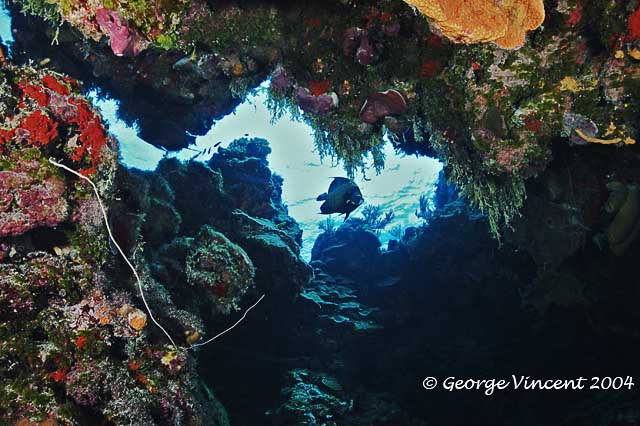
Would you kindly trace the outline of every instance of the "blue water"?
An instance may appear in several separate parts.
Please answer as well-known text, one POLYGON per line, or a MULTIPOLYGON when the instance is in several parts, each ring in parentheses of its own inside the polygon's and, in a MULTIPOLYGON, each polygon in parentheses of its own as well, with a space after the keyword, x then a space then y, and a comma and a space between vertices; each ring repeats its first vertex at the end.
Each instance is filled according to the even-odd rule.
POLYGON ((9 14, 5 6, 5 2, 2 0, 0 0, 0 42, 7 47, 9 51, 14 40, 11 28, 11 19, 9 14))
MULTIPOLYGON (((326 191, 333 176, 345 176, 344 170, 327 159, 322 162, 314 149, 311 128, 305 124, 294 120, 287 113, 273 125, 265 103, 265 83, 257 93, 249 97, 234 112, 215 123, 207 134, 197 137, 193 149, 203 150, 221 141, 220 147, 225 147, 235 139, 243 137, 259 137, 269 140, 273 153, 269 156, 270 168, 284 178, 283 199, 288 206, 290 215, 299 222, 303 230, 303 257, 309 259, 313 242, 320 232, 318 226, 326 217, 319 214, 319 202, 314 201, 317 195, 326 191)), ((435 159, 397 155, 389 142, 384 149, 387 158, 385 169, 378 176, 371 170, 366 181, 360 173, 355 180, 360 187, 367 203, 381 206, 385 211, 394 209, 395 219, 386 231, 397 225, 405 227, 422 223, 414 214, 421 194, 433 194, 441 164, 435 159)), ((87 94, 101 111, 111 131, 120 141, 121 160, 124 165, 144 170, 153 170, 166 153, 140 139, 135 124, 132 128, 117 118, 118 102, 108 99, 98 99, 96 92, 87 94)), ((12 44, 11 19, 0 1, 0 37, 5 45, 12 44)), ((170 155, 186 160, 194 156, 194 151, 188 149, 170 155)), ((387 231, 381 234, 381 242, 385 243, 392 237, 387 231)), ((198 159, 205 162, 210 157, 202 156, 198 159)), ((341 216, 336 216, 337 223, 343 220, 341 216)), ((359 216, 358 209, 352 216, 359 216)))
MULTIPOLYGON (((326 191, 333 176, 345 176, 344 170, 327 159, 323 162, 314 150, 312 131, 306 124, 296 121, 286 114, 274 124, 270 124, 271 116, 265 105, 266 97, 262 90, 251 96, 233 112, 215 123, 207 134, 198 137, 192 149, 203 150, 219 142, 223 148, 235 139, 243 137, 258 137, 266 139, 271 143, 272 153, 269 157, 270 168, 284 178, 283 199, 288 206, 290 215, 299 222, 303 230, 303 256, 309 260, 313 242, 320 232, 317 226, 327 217, 319 214, 319 202, 314 201, 317 195, 326 191)), ((421 220, 415 216, 419 198, 423 194, 433 194, 441 165, 437 160, 396 154, 388 142, 385 147, 386 167, 378 176, 372 171, 365 177, 358 173, 355 180, 360 187, 367 203, 381 206, 386 211, 392 209, 396 218, 380 237, 384 244, 392 237, 388 232, 395 224, 404 227, 421 224, 421 220)), ((102 112, 110 127, 110 131, 117 136, 120 142, 122 162, 127 166, 150 170, 154 169, 164 152, 142 141, 137 135, 135 129, 130 128, 116 118, 117 104, 114 100, 97 99, 93 100, 102 112)), ((172 155, 185 160, 194 156, 194 150, 187 149, 172 155)), ((211 156, 200 156, 198 160, 206 161, 211 156)), ((343 216, 334 216, 339 224, 343 216)), ((357 210, 352 216, 358 216, 357 210)))

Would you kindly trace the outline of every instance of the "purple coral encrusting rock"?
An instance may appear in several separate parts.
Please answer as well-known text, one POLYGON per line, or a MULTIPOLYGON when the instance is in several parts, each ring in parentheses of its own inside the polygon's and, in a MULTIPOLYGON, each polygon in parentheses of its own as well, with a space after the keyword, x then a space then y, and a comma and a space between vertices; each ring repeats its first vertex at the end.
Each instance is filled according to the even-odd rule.
POLYGON ((97 21, 102 30, 106 32, 110 35, 110 45, 113 52, 118 56, 122 56, 126 54, 136 55, 141 51, 140 37, 135 31, 131 30, 127 24, 116 11, 111 11, 101 7, 97 9, 96 14, 97 21))
POLYGON ((384 118, 384 117, 398 115, 406 111, 407 107, 406 101, 403 95, 396 90, 391 89, 383 92, 372 93, 363 104, 360 111, 360 118, 364 123, 374 124, 384 118))
MULTIPOLYGON (((362 65, 368 65, 373 61, 375 54, 374 47, 371 42, 367 31, 358 27, 348 27, 343 33, 342 48, 345 56, 352 56, 355 49, 355 57, 358 63, 362 65)), ((399 26, 390 28, 391 33, 395 32, 394 36, 399 30, 399 26)))
POLYGON ((374 57, 374 51, 373 46, 370 41, 368 35, 363 35, 359 46, 356 52, 356 58, 358 62, 362 65, 369 65, 372 61, 374 57))
POLYGON ((0 237, 17 236, 37 227, 42 226, 53 227, 67 220, 70 208, 65 196, 65 182, 51 167, 43 166, 42 161, 33 150, 25 150, 12 155, 14 162, 8 169, 0 170, 0 237), (29 155, 36 156, 29 159, 29 155))
POLYGON ((295 93, 296 99, 301 109, 306 112, 316 114, 325 114, 338 106, 338 96, 334 93, 325 93, 315 96, 307 89, 302 87, 298 87, 295 93))
POLYGON ((52 91, 50 94, 50 105, 51 110, 55 117, 63 121, 69 121, 73 120, 77 118, 79 113, 77 106, 69 103, 68 97, 52 91))
POLYGON ((278 66, 274 71, 271 76, 271 89, 278 91, 283 91, 287 89, 291 86, 291 82, 288 76, 286 70, 282 66, 278 66))

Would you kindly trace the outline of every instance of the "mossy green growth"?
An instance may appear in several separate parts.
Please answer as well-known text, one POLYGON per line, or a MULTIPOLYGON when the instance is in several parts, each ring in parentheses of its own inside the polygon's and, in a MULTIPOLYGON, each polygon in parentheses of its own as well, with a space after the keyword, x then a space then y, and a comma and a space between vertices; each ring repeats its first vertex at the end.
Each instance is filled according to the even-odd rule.
POLYGON ((62 23, 62 15, 61 17, 59 6, 55 0, 23 0, 19 2, 22 13, 38 16, 50 22, 54 25, 58 25, 62 23))
POLYGON ((185 21, 180 29, 179 47, 187 50, 196 45, 205 45, 213 52, 222 55, 227 55, 229 51, 244 47, 265 49, 278 48, 282 43, 282 24, 279 13, 273 8, 260 6, 245 10, 234 7, 226 7, 219 10, 211 9, 203 9, 195 13, 185 21))
POLYGON ((485 167, 469 152, 469 148, 461 144, 454 143, 440 134, 436 133, 431 136, 430 143, 444 163, 445 175, 450 182, 454 183, 464 197, 468 199, 471 205, 487 215, 491 234, 500 241, 503 227, 509 225, 512 220, 519 215, 526 196, 525 178, 517 174, 510 175, 506 174, 496 175, 488 173, 485 167))

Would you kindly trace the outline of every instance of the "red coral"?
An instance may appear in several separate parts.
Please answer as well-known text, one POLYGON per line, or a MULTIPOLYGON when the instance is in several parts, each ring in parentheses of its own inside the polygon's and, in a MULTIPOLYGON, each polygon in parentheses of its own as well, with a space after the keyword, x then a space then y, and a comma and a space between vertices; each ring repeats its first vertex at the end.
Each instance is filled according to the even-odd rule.
POLYGON ((213 292, 216 296, 220 297, 224 297, 228 295, 228 287, 226 283, 220 282, 215 284, 213 288, 213 292))
POLYGON ((28 97, 35 100, 40 106, 46 106, 49 101, 49 96, 46 94, 41 86, 31 84, 24 82, 19 83, 19 87, 22 91, 22 97, 21 101, 24 101, 25 98, 28 97))
POLYGON ((320 81, 313 81, 309 83, 309 90, 313 96, 319 96, 327 92, 331 86, 331 82, 328 80, 324 80, 320 81))
POLYGON ((524 118, 525 128, 526 129, 535 133, 539 132, 542 126, 542 122, 538 119, 532 114, 530 114, 524 118))
POLYGON ((68 77, 63 77, 62 80, 66 83, 70 85, 72 89, 78 89, 79 87, 78 81, 75 79, 68 77))
POLYGON ((436 77, 439 73, 441 69, 441 63, 437 60, 429 60, 424 63, 419 74, 420 78, 432 78, 436 77))
POLYGON ((56 382, 60 382, 64 380, 67 376, 67 372, 63 370, 56 370, 48 375, 49 378, 56 382))
POLYGON ((576 7, 569 15, 565 23, 569 27, 573 27, 577 25, 582 19, 582 4, 581 0, 578 0, 576 7))
POLYGON ((388 23, 392 21, 394 17, 391 13, 382 11, 380 14, 380 21, 384 23, 388 23))
POLYGON ((0 145, 2 145, 5 143, 11 141, 15 134, 15 129, 10 129, 8 130, 0 128, 0 145))
POLYGON ((454 128, 450 127, 446 129, 445 129, 443 133, 444 138, 448 140, 450 143, 454 143, 456 140, 458 136, 458 132, 454 128))
POLYGON ((79 336, 75 341, 75 346, 79 349, 83 349, 85 345, 87 340, 86 336, 79 336))
POLYGON ((45 87, 61 95, 69 95, 70 91, 68 87, 64 84, 54 77, 50 75, 45 75, 41 80, 45 87))
POLYGON ((443 38, 435 34, 431 34, 427 39, 427 45, 434 48, 442 48, 443 46, 443 38))
POLYGON ((70 158, 74 161, 79 162, 88 153, 91 157, 91 167, 80 172, 86 175, 95 173, 98 164, 100 160, 100 153, 107 140, 106 132, 98 116, 92 111, 87 102, 83 101, 74 101, 73 103, 78 109, 78 116, 71 121, 78 124, 80 130, 79 141, 82 143, 70 154, 70 158))
POLYGON ((21 122, 20 127, 29 132, 28 138, 32 144, 46 145, 58 137, 57 126, 58 128, 58 123, 47 116, 38 110, 32 113, 21 122))
POLYGON ((304 21, 305 25, 311 28, 316 28, 320 27, 321 23, 321 20, 318 18, 305 18, 304 21))
POLYGON ((375 7, 371 7, 368 14, 364 17, 364 18, 368 25, 371 25, 379 16, 379 12, 375 7))
POLYGON ((627 41, 633 41, 640 38, 640 6, 629 16, 628 23, 628 33, 626 37, 627 41))

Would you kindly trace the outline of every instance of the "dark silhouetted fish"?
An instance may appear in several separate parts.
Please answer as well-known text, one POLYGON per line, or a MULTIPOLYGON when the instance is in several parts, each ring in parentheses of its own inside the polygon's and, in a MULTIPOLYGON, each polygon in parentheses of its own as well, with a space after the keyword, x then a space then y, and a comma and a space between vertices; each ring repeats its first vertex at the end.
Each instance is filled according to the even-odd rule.
POLYGON ((345 214, 345 222, 350 213, 362 204, 364 200, 361 192, 358 186, 352 180, 342 177, 335 177, 330 185, 327 193, 322 194, 317 197, 317 201, 324 201, 320 208, 322 214, 329 214, 336 213, 345 214))

